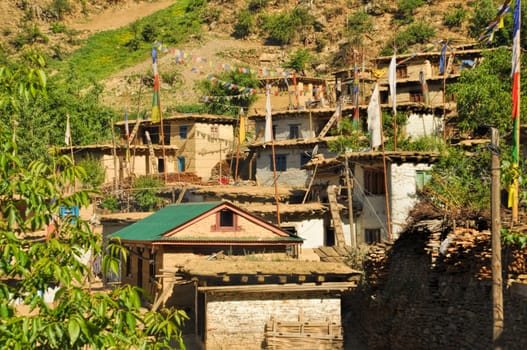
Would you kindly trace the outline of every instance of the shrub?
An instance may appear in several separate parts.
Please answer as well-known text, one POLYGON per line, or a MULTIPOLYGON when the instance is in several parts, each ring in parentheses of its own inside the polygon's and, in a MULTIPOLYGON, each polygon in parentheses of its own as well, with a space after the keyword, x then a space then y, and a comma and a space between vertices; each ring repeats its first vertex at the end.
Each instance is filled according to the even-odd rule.
POLYGON ((159 179, 149 176, 141 176, 135 180, 134 187, 133 196, 137 207, 141 210, 151 211, 161 203, 161 198, 157 196, 157 189, 161 187, 162 183, 159 179))
MULTIPOLYGON (((435 34, 435 30, 432 26, 425 22, 421 21, 407 27, 405 30, 398 33, 395 38, 395 46, 397 49, 398 53, 403 53, 407 51, 412 45, 419 44, 427 43, 435 34)), ((392 42, 391 39, 385 47, 381 52, 381 55, 389 55, 393 53, 392 42)))
POLYGON ((275 15, 271 15, 264 18, 263 28, 267 33, 269 41, 279 44, 290 44, 297 38, 300 31, 300 28, 305 27, 313 26, 314 21, 314 17, 308 13, 307 9, 300 8, 296 8, 289 13, 282 13, 275 15))
POLYGON ((141 32, 141 36, 144 41, 149 42, 154 42, 158 33, 156 27, 149 23, 147 23, 143 28, 141 32))
POLYGON ((87 174, 86 178, 82 179, 85 188, 91 189, 95 189, 99 187, 104 182, 105 178, 105 170, 100 161, 93 156, 89 155, 78 162, 79 166, 84 168, 87 174))
POLYGON ((395 21, 403 24, 407 24, 413 22, 413 15, 415 10, 420 6, 424 5, 425 1, 423 0, 398 0, 398 9, 395 17, 395 21))
POLYGON ((245 38, 251 34, 254 30, 255 23, 255 19, 249 10, 243 10, 238 14, 237 18, 237 22, 234 26, 233 36, 237 38, 245 38))
POLYGON ((297 51, 292 55, 291 56, 290 60, 284 64, 284 67, 287 68, 293 69, 298 72, 302 72, 303 75, 304 73, 305 66, 313 62, 314 59, 309 52, 309 51, 302 49, 297 49, 297 51))
POLYGON ((348 17, 347 25, 346 30, 352 35, 367 33, 371 32, 373 29, 373 21, 371 16, 364 12, 358 11, 348 17))
POLYGON ((257 12, 265 8, 267 4, 268 1, 266 0, 250 0, 248 4, 247 9, 251 12, 257 12))
POLYGON ((457 6, 450 8, 445 15, 443 21, 444 25, 448 26, 449 28, 460 27, 463 23, 465 20, 467 12, 460 6, 458 4, 457 6))
POLYGON ((119 209, 120 205, 120 203, 118 199, 112 195, 110 195, 105 197, 104 197, 101 202, 100 205, 101 208, 106 209, 112 211, 116 211, 119 209))

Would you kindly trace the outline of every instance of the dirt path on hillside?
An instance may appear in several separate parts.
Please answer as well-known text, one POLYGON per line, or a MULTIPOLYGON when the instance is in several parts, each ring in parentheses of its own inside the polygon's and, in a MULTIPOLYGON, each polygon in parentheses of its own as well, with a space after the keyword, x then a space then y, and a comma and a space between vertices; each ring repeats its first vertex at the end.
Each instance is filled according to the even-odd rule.
POLYGON ((114 8, 103 10, 100 13, 92 14, 86 18, 69 24, 70 27, 76 30, 92 32, 110 30, 125 26, 132 22, 165 8, 175 3, 175 0, 143 1, 139 2, 136 0, 125 0, 118 8, 114 8))

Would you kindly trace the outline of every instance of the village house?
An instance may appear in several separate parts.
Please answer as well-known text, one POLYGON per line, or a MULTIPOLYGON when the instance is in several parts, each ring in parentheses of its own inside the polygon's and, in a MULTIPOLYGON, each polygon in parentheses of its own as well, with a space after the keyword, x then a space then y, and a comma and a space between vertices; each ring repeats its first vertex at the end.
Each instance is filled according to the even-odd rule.
MULTIPOLYGON (((149 119, 144 119, 116 122, 115 126, 119 128, 119 141, 114 145, 103 145, 73 146, 71 150, 77 162, 88 155, 100 160, 105 169, 105 182, 112 182, 116 177, 119 182, 130 176, 150 175, 168 173, 173 181, 209 181, 213 176, 213 169, 224 161, 227 153, 232 150, 234 139, 234 128, 238 120, 232 117, 201 114, 175 114, 163 118, 163 133, 159 122, 154 123, 149 119), (127 139, 127 128, 131 131, 127 139)), ((69 152, 70 148, 63 147, 63 152, 69 152)))
POLYGON ((214 202, 190 203, 168 206, 147 217, 111 234, 110 238, 118 238, 131 253, 121 264, 121 282, 141 287, 155 296, 152 307, 156 308, 161 305, 177 307, 186 311, 190 318, 183 331, 194 335, 199 346, 209 349, 220 349, 230 345, 242 345, 247 349, 260 349, 262 345, 280 341, 289 341, 287 337, 296 337, 318 346, 330 344, 332 349, 341 349, 343 344, 341 306, 341 296, 356 285, 361 273, 341 264, 299 260, 299 249, 304 239, 279 228, 229 202, 214 202), (312 326, 301 331, 299 325, 312 326))
MULTIPOLYGON (((333 230, 338 233, 335 223, 342 223, 342 232, 346 246, 352 242, 351 234, 354 233, 356 242, 370 244, 387 240, 395 240, 406 226, 409 212, 419 200, 419 192, 430 178, 430 169, 439 156, 437 152, 391 151, 386 153, 380 152, 352 152, 341 155, 337 158, 325 159, 321 157, 310 162, 307 166, 316 170, 314 184, 320 183, 329 184, 326 196, 334 195, 329 191, 337 191, 337 202, 347 207, 347 189, 343 177, 346 159, 349 163, 352 176, 351 182, 353 203, 353 224, 350 230, 350 215, 344 215, 340 218, 333 218, 333 230), (386 160, 386 169, 383 167, 386 160)), ((348 211, 344 210, 342 215, 348 211)))

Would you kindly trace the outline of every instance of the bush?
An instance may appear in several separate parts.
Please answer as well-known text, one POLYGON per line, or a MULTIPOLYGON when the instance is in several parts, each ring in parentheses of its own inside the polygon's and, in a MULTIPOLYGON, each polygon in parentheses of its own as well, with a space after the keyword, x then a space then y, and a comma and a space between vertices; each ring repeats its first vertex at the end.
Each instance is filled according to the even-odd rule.
POLYGON ((415 10, 420 6, 424 5, 425 1, 423 0, 398 0, 398 9, 395 17, 395 21, 403 24, 407 24, 413 22, 413 15, 415 10))
POLYGON ((283 45, 284 44, 290 44, 295 41, 301 31, 301 27, 312 27, 314 22, 314 17, 308 13, 306 9, 301 8, 297 8, 289 13, 282 13, 275 15, 271 15, 264 18, 263 28, 267 33, 268 37, 267 39, 271 42, 283 45))
POLYGON ((95 189, 99 187, 104 182, 105 178, 105 170, 100 161, 93 156, 89 155, 78 162, 79 166, 85 169, 87 176, 82 179, 85 188, 90 189, 95 189))
POLYGON ((257 12, 260 10, 264 9, 266 6, 268 1, 266 0, 250 0, 247 8, 250 12, 257 12))
POLYGON ((135 202, 137 206, 140 210, 151 211, 155 208, 161 204, 161 198, 157 196, 157 189, 161 187, 162 183, 159 179, 149 176, 142 176, 137 178, 134 184, 134 190, 133 195, 135 202))
MULTIPOLYGON (((422 44, 426 43, 435 36, 435 30, 432 26, 425 22, 421 21, 407 27, 405 30, 398 33, 395 38, 395 46, 397 49, 398 53, 403 53, 407 51, 412 45, 418 44, 422 44)), ((393 52, 392 44, 394 41, 390 40, 385 47, 381 52, 381 55, 391 55, 393 52)))
POLYGON ((346 31, 352 35, 362 34, 371 32, 373 29, 373 21, 371 16, 364 12, 358 11, 348 17, 346 31))
POLYGON ((119 200, 115 197, 111 195, 108 196, 103 198, 100 204, 100 207, 111 211, 116 211, 119 209, 120 205, 120 204, 119 200))
POLYGON ((445 15, 443 21, 444 25, 448 26, 449 28, 460 27, 462 27, 461 26, 465 20, 467 12, 460 6, 458 4, 457 6, 450 8, 445 15))
POLYGON ((306 66, 314 61, 314 59, 308 51, 303 49, 298 49, 291 57, 289 61, 284 64, 284 68, 288 68, 293 69, 298 72, 301 72, 305 76, 304 70, 306 66))
POLYGON ((251 34, 254 30, 255 24, 255 19, 249 10, 243 10, 238 14, 237 18, 237 22, 234 26, 234 30, 233 35, 236 38, 245 38, 251 34))

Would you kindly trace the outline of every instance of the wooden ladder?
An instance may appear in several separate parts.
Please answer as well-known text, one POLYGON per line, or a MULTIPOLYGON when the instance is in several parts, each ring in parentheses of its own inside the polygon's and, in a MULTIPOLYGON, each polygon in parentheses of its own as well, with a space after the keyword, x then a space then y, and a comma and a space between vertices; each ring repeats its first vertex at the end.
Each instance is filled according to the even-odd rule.
POLYGON ((135 125, 129 137, 129 141, 128 139, 129 144, 131 144, 136 136, 139 129, 140 124, 142 120, 142 118, 138 116, 136 120, 136 121, 135 125))
POLYGON ((325 136, 329 130, 336 120, 340 117, 341 113, 341 104, 338 104, 334 113, 332 116, 323 128, 318 136, 319 137, 321 138, 325 136))
POLYGON ((344 234, 339 210, 336 196, 337 186, 333 185, 329 185, 327 189, 328 198, 329 202, 330 210, 333 222, 334 229, 335 235, 335 245, 340 247, 344 247, 345 243, 344 234))

